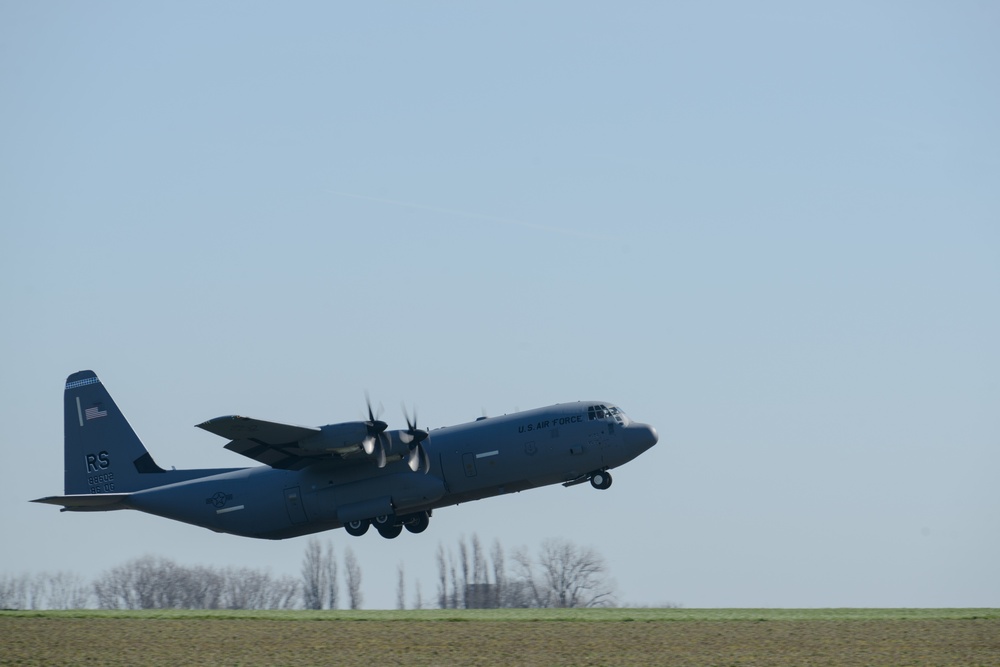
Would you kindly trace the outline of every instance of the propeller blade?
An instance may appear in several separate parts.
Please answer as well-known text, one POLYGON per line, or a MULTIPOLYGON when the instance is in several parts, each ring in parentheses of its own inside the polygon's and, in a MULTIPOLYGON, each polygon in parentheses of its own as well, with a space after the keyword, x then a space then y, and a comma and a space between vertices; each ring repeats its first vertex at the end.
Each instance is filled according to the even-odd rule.
POLYGON ((385 437, 385 432, 388 427, 387 423, 377 419, 374 413, 370 397, 367 391, 365 393, 367 410, 369 419, 365 423, 367 434, 361 444, 366 455, 371 456, 375 456, 378 467, 381 468, 386 465, 386 454, 387 444, 384 439, 385 437))
POLYGON ((430 459, 423 445, 418 443, 410 451, 408 457, 408 465, 413 472, 422 472, 426 475, 430 469, 430 459))
POLYGON ((407 411, 404 403, 403 408, 404 415, 407 425, 407 431, 399 433, 401 440, 412 447, 412 443, 416 442, 419 443, 428 437, 428 432, 417 427, 417 416, 416 409, 414 409, 412 421, 407 411))
POLYGON ((399 432, 400 440, 409 446, 408 463, 410 469, 414 472, 422 471, 426 474, 430 469, 430 460, 425 449, 421 443, 429 437, 429 433, 425 430, 418 428, 417 414, 414 408, 412 420, 407 412, 404 403, 403 410, 407 425, 407 430, 399 432))
MULTIPOLYGON (((365 392, 368 420, 367 425, 370 429, 379 432, 385 431, 388 426, 386 423, 378 419, 376 415, 374 414, 372 405, 369 394, 365 392)), ((380 407, 380 413, 381 411, 381 405, 380 407)))
POLYGON ((386 452, 391 452, 393 448, 392 443, 392 438, 390 432, 383 432, 378 436, 381 443, 386 452))
POLYGON ((430 471, 431 463, 430 458, 425 449, 421 444, 418 447, 421 457, 421 467, 423 474, 428 474, 430 471))

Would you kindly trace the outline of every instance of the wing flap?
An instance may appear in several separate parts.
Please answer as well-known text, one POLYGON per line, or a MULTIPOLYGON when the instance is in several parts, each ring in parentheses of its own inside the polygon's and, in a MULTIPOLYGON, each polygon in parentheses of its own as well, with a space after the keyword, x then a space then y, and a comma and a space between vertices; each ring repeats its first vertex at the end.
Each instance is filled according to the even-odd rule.
POLYGON ((274 468, 292 470, 298 470, 329 456, 326 452, 313 452, 309 456, 293 445, 282 447, 259 442, 254 439, 240 439, 231 441, 224 447, 227 449, 274 468))

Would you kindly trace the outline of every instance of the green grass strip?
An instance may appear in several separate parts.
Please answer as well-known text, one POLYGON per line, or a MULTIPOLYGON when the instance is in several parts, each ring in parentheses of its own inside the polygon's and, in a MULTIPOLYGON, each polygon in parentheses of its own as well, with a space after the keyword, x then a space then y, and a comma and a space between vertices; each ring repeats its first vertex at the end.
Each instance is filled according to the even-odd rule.
POLYGON ((778 621, 879 620, 957 620, 1000 619, 1000 609, 992 608, 877 609, 871 608, 801 609, 701 609, 612 608, 608 609, 508 609, 486 610, 367 610, 359 611, 337 610, 322 611, 302 610, 147 610, 137 611, 115 610, 64 610, 54 611, 10 610, 0 611, 0 617, 143 619, 225 619, 305 621, 431 621, 454 622, 500 621, 543 622, 677 622, 735 621, 756 622, 778 621))

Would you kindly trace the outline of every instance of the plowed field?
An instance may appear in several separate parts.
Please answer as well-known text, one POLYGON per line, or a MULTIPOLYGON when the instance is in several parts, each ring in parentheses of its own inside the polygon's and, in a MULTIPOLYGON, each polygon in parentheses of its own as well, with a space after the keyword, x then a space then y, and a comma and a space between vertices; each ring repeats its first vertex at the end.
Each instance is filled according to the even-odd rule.
POLYGON ((180 612, 127 614, 0 612, 0 665, 213 665, 336 665, 372 667, 391 665, 541 665, 796 665, 886 665, 1000 665, 1000 615, 994 609, 965 614, 891 614, 865 614, 736 612, 728 618, 719 610, 639 610, 615 610, 612 614, 490 613, 377 612, 371 613, 265 612, 234 617, 232 613, 180 612))

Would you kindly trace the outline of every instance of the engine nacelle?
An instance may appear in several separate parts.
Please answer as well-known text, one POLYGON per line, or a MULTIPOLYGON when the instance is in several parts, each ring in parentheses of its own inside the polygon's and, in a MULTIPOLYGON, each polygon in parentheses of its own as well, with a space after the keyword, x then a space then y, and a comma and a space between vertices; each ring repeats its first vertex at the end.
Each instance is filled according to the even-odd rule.
POLYGON ((300 441, 297 445, 303 449, 317 451, 329 451, 362 446, 364 440, 369 436, 368 423, 361 421, 328 425, 320 427, 320 433, 300 441))

